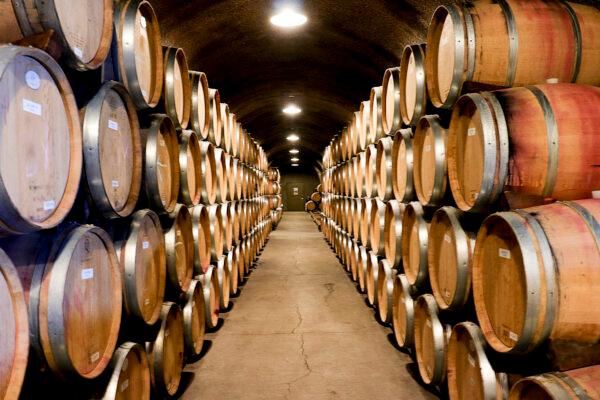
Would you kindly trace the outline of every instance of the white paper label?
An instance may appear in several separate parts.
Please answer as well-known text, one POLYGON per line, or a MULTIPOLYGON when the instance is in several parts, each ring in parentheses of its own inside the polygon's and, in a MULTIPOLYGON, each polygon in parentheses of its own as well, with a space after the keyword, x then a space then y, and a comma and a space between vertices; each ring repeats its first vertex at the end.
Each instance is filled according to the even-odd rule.
POLYGON ((509 338, 514 341, 518 341, 519 337, 517 334, 509 330, 508 333, 509 338))
POLYGON ((108 122, 108 128, 112 130, 118 131, 119 127, 118 123, 115 121, 109 119, 108 122))
POLYGON ((35 90, 39 89, 41 85, 41 81, 39 76, 38 73, 32 70, 30 70, 26 72, 25 77, 26 82, 29 88, 35 90))
POLYGON ((475 136, 477 132, 476 128, 473 127, 468 129, 468 136, 475 136))
POLYGON ((94 269, 92 268, 86 268, 81 271, 81 279, 84 280, 92 279, 94 276, 94 269))
POLYGON ((22 104, 23 110, 27 112, 35 115, 40 116, 42 115, 42 105, 38 103, 26 99, 22 99, 22 104))
POLYGON ((559 83, 559 79, 557 78, 548 78, 547 80, 546 78, 546 83, 551 84, 555 84, 559 83))
POLYGON ((77 47, 75 47, 73 48, 73 52, 78 58, 82 58, 83 57, 83 53, 81 49, 77 47))
POLYGON ((176 235, 181 236, 181 234, 182 234, 180 229, 177 229, 176 231, 176 235))
POLYGON ((506 259, 511 259, 511 255, 509 250, 501 248, 499 250, 499 256, 506 259))
POLYGON ((447 234, 444 235, 444 240, 449 243, 451 243, 451 239, 449 235, 447 234))
POLYGON ((150 299, 148 298, 144 300, 144 306, 146 306, 150 304, 150 299))
POLYGON ((472 365, 470 366, 475 367, 475 361, 473 357, 472 358, 471 354, 468 354, 468 362, 472 365))
POLYGON ((143 241, 142 244, 143 249, 148 249, 150 246, 148 241, 143 241))
POLYGON ((426 322, 427 325, 430 329, 432 325, 430 320, 428 319, 426 322))
POLYGON ((54 200, 48 200, 43 202, 43 207, 44 211, 54 210, 56 208, 56 204, 54 200))
POLYGON ((426 145, 424 148, 424 152, 430 152, 431 150, 431 145, 426 145))
POLYGON ((127 379, 121 383, 120 388, 120 392, 124 392, 129 386, 129 379, 127 379))
POLYGON ((120 185, 118 180, 112 180, 111 184, 112 188, 118 188, 120 185))
POLYGON ((147 26, 147 22, 145 17, 143 16, 141 16, 140 19, 140 23, 141 27, 145 29, 147 26))
POLYGON ((100 353, 98 352, 96 352, 90 355, 90 361, 91 363, 95 363, 100 357, 100 353))

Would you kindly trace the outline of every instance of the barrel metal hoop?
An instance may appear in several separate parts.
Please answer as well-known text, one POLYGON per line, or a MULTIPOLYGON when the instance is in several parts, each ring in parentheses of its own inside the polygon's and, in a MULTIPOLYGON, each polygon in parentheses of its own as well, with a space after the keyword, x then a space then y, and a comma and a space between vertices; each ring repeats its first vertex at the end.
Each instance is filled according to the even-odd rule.
POLYGON ((12 4, 18 24, 21 30, 22 36, 32 36, 35 32, 29 20, 26 7, 24 3, 25 0, 12 0, 12 4))
POLYGON ((433 130, 434 138, 435 173, 434 180, 434 184, 432 194, 429 201, 433 204, 441 202, 446 190, 445 180, 447 179, 447 173, 446 152, 447 154, 446 142, 444 135, 443 129, 440 124, 440 120, 435 117, 425 116, 433 130))
POLYGON ((491 365, 485 352, 486 347, 486 343, 480 328, 476 324, 469 322, 464 322, 457 325, 461 327, 467 331, 471 337, 474 349, 477 354, 477 360, 481 375, 483 385, 484 398, 491 399, 496 397, 496 375, 494 370, 491 365))
POLYGON ((497 143, 496 143, 499 154, 498 163, 496 167, 498 172, 497 187, 493 188, 490 199, 490 203, 495 203, 502 191, 508 175, 509 155, 509 139, 508 128, 505 115, 501 105, 496 96, 490 92, 482 94, 492 107, 495 122, 497 137, 496 136, 497 143))
POLYGON ((411 45, 411 49, 414 56, 416 65, 422 65, 421 69, 417 70, 416 77, 416 91, 415 106, 411 120, 409 125, 414 125, 418 123, 418 118, 426 112, 425 108, 426 106, 427 98, 426 79, 424 71, 425 55, 421 45, 411 45))
POLYGON ((509 58, 508 63, 507 78, 505 82, 505 86, 512 87, 515 81, 519 48, 519 37, 515 17, 509 5, 506 0, 497 0, 505 16, 507 29, 509 36, 509 58))
POLYGON ((551 105, 545 94, 536 86, 526 86, 536 98, 543 112, 546 125, 548 148, 548 161, 546 181, 542 194, 543 197, 549 197, 553 192, 557 178, 559 153, 559 135, 557 122, 551 105))
POLYGON ((436 365, 438 368, 432 371, 431 382, 433 384, 439 383, 443 379, 445 371, 443 368, 446 353, 445 349, 446 345, 446 340, 444 327, 438 317, 438 307, 432 295, 427 295, 422 298, 426 303, 430 321, 431 321, 435 355, 436 365))
POLYGON ((455 247, 457 259, 457 276, 455 292, 451 302, 449 305, 451 308, 460 306, 466 299, 470 286, 467 286, 467 279, 468 281, 470 271, 469 266, 469 255, 468 244, 469 240, 459 220, 459 213, 455 208, 446 206, 442 208, 442 209, 448 218, 452 227, 455 238, 455 247))
POLYGON ((466 2, 463 6, 463 14, 465 22, 466 33, 467 43, 467 68, 465 81, 470 81, 473 79, 475 67, 476 49, 476 39, 473 18, 470 12, 470 7, 466 2))
POLYGON ((440 106, 443 108, 451 108, 459 98, 462 89, 465 64, 465 45, 466 47, 463 24, 461 23, 462 19, 460 9, 458 5, 450 6, 445 8, 451 17, 455 34, 455 52, 454 56, 455 62, 454 66, 451 86, 446 101, 440 106))
POLYGON ((562 5, 564 6, 569 16, 571 22, 574 35, 575 43, 575 58, 572 77, 571 78, 571 82, 574 83, 576 82, 579 74, 582 60, 582 34, 580 25, 576 14, 573 8, 567 1, 561 0, 562 5))
POLYGON ((414 286, 418 288, 421 287, 427 278, 428 266, 427 260, 428 256, 428 229, 424 217, 424 210, 421 204, 417 202, 412 203, 416 218, 414 223, 418 224, 418 232, 420 248, 419 253, 420 256, 419 269, 414 286))
POLYGON ((562 372, 554 372, 553 374, 569 386, 572 390, 579 400, 593 400, 588 394, 584 388, 576 381, 568 375, 562 372))
POLYGON ((535 342, 540 343, 544 341, 549 337, 553 327, 558 307, 558 291, 556 279, 557 275, 557 268, 554 255, 548 239, 542 227, 537 219, 530 214, 522 210, 516 210, 527 222, 534 232, 537 242, 541 249, 542 260, 543 264, 546 289, 546 308, 544 318, 544 322, 540 338, 535 342))
POLYGON ((579 214, 584 221, 588 227, 594 238, 598 251, 600 251, 600 224, 589 211, 578 203, 573 201, 566 201, 560 203, 569 207, 579 214))
POLYGON ((537 255, 533 250, 534 244, 521 215, 517 213, 506 212, 504 213, 499 213, 502 218, 509 223, 521 250, 526 282, 526 306, 524 322, 521 334, 514 345, 513 352, 519 352, 528 351, 534 336, 535 328, 537 324, 536 314, 539 309, 540 301, 541 278, 538 263, 537 255))

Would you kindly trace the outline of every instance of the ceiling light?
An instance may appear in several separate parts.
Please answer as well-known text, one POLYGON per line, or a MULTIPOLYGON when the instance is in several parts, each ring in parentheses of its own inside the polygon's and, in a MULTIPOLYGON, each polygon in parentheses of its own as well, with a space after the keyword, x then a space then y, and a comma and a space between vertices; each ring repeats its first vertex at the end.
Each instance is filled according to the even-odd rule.
POLYGON ((297 149, 293 149, 289 150, 289 153, 292 154, 298 154, 299 152, 299 150, 297 149))
POLYGON ((299 136, 295 134, 292 134, 287 137, 287 139, 288 141, 295 142, 300 140, 300 138, 299 136))
POLYGON ((300 166, 298 165, 300 164, 294 163, 292 164, 291 165, 291 166, 296 167, 300 166))
POLYGON ((290 161, 295 162, 299 162, 300 161, 299 158, 295 157, 290 159, 292 160, 290 161))
POLYGON ((293 116, 294 115, 296 115, 302 112, 302 111, 296 104, 290 103, 282 110, 285 114, 293 116))
POLYGON ((295 11, 295 10, 289 8, 281 11, 277 14, 271 17, 270 20, 271 23, 276 26, 286 28, 291 28, 300 26, 305 24, 308 20, 306 16, 295 11))

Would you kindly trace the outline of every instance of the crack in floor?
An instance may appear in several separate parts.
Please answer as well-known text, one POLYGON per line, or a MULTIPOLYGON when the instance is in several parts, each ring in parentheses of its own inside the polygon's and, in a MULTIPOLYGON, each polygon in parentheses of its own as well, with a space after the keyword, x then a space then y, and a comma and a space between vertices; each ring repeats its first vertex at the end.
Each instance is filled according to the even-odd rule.
POLYGON ((297 324, 290 333, 292 334, 296 333, 296 330, 302 325, 303 319, 301 314, 299 305, 296 305, 296 313, 298 318, 298 322, 297 324))
POLYGON ((324 285, 327 290, 327 294, 324 296, 323 300, 328 307, 329 305, 329 299, 333 294, 335 291, 335 284, 333 283, 325 283, 324 285))

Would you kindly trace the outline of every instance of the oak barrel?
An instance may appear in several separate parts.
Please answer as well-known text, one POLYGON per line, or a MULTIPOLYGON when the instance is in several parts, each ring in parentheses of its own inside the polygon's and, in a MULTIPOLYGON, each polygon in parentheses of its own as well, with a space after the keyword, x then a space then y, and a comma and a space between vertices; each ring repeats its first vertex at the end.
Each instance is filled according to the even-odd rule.
POLYGON ((194 257, 194 275, 198 275, 203 273, 207 270, 211 263, 211 226, 208 207, 204 205, 196 205, 189 210, 192 218, 193 230, 193 234, 195 246, 194 257))
POLYGON ((210 117, 210 123, 208 140, 216 146, 220 146, 221 142, 222 119, 221 110, 220 94, 218 90, 209 88, 210 117))
POLYGON ((535 399, 552 400, 556 399, 565 400, 593 399, 600 398, 600 387, 598 383, 600 380, 600 365, 590 366, 591 367, 582 368, 564 372, 551 372, 525 378, 517 382, 512 388, 508 399, 513 400, 535 399))
POLYGON ((361 128, 359 132, 359 146, 361 150, 366 150, 367 146, 372 143, 370 140, 371 135, 370 133, 370 129, 371 124, 370 119, 371 119, 370 115, 371 109, 370 105, 370 101, 362 101, 359 109, 360 117, 360 126, 361 128))
POLYGON ((599 300, 600 269, 595 267, 600 264, 600 200, 589 199, 569 202, 563 202, 520 210, 493 214, 485 220, 477 236, 473 259, 473 295, 478 318, 487 341, 493 349, 501 353, 528 353, 544 344, 544 349, 554 368, 564 370, 600 363, 600 313, 590 305, 599 300))
POLYGON ((413 134, 411 129, 401 129, 394 134, 392 150, 392 185, 395 198, 399 201, 405 203, 412 201, 415 197, 414 182, 414 172, 413 134))
POLYGON ((166 46, 163 47, 164 63, 164 88, 162 98, 162 106, 173 122, 178 129, 183 129, 187 128, 190 119, 192 94, 187 59, 183 49, 166 46))
POLYGON ((210 102, 208 90, 209 89, 206 75, 202 72, 190 71, 189 76, 191 88, 191 101, 190 122, 190 126, 198 135, 201 140, 207 140, 210 124, 210 102))
POLYGON ((184 365, 184 325, 182 312, 180 308, 177 304, 171 302, 167 302, 162 305, 160 316, 160 328, 154 341, 150 342, 146 342, 146 351, 151 373, 151 381, 154 392, 159 397, 170 397, 176 394, 180 383, 184 365))
POLYGON ((226 259, 226 263, 228 271, 230 278, 230 295, 235 296, 239 291, 239 254, 236 250, 237 245, 236 247, 232 247, 231 251, 227 254, 226 259))
POLYGON ((429 25, 427 41, 428 49, 426 59, 427 85, 430 98, 436 107, 451 108, 461 93, 463 84, 468 81, 497 86, 513 87, 544 83, 550 79, 562 82, 571 82, 596 85, 600 83, 600 74, 595 67, 599 63, 600 43, 600 10, 592 6, 552 0, 506 0, 501 2, 475 1, 463 7, 459 5, 440 6, 435 12, 429 25))
POLYGON ((188 358, 197 356, 201 354, 203 348, 206 325, 205 302, 202 284, 197 280, 193 278, 185 295, 185 302, 182 310, 183 314, 185 353, 188 358))
POLYGON ((202 162, 206 162, 202 157, 199 140, 195 132, 190 130, 185 130, 178 134, 179 146, 180 185, 179 196, 179 201, 189 206, 197 205, 201 200, 203 180, 202 167, 202 162))
POLYGON ((214 204, 209 206, 208 207, 208 212, 210 224, 210 235, 211 247, 210 245, 211 253, 211 260, 214 262, 218 261, 223 254, 224 229, 221 216, 221 204, 214 204))
MULTIPOLYGON (((76 103, 69 82, 58 64, 46 53, 38 49, 13 46, 0 46, 0 152, 0 169, 2 200, 0 204, 0 235, 21 234, 54 227, 64 219, 71 209, 76 197, 82 170, 82 132, 76 103)), ((12 8, 10 2, 2 2, 12 8)))
POLYGON ((364 293, 366 292, 366 272, 369 261, 369 256, 368 251, 362 244, 359 248, 359 253, 357 263, 357 275, 359 292, 364 293))
POLYGON ((217 194, 217 186, 218 182, 216 172, 217 172, 216 168, 214 152, 214 144, 204 140, 200 142, 200 167, 202 179, 201 190, 201 202, 205 204, 213 204, 216 202, 217 194))
POLYGON ((110 80, 102 86, 99 91, 87 104, 81 111, 81 120, 83 128, 83 155, 85 171, 85 179, 89 193, 95 205, 105 218, 117 218, 129 216, 133 212, 138 200, 141 186, 142 174, 142 156, 139 123, 135 106, 126 88, 119 83, 110 80))
POLYGON ((373 251, 368 251, 367 255, 368 257, 367 267, 365 272, 365 276, 367 299, 368 303, 372 306, 377 306, 378 296, 378 289, 377 285, 379 270, 379 258, 373 251))
POLYGON ((426 115, 427 99, 428 101, 425 70, 426 44, 417 44, 415 45, 409 45, 404 48, 401 59, 400 74, 400 110, 402 121, 405 125, 416 126, 422 116, 426 115))
POLYGON ((415 191, 420 203, 425 206, 436 206, 443 204, 448 185, 446 156, 447 140, 447 131, 442 127, 440 119, 437 115, 428 115, 421 118, 418 122, 413 140, 414 164, 414 181, 415 191))
MULTIPOLYGON (((48 231, 4 240, 1 245, 13 262, 23 286, 28 309, 31 352, 55 375, 64 379, 84 378, 91 379, 98 377, 107 367, 116 345, 121 319, 122 297, 122 277, 112 240, 104 230, 90 225, 77 225, 73 224, 54 231, 48 231)), ((3 330, 12 327, 13 331, 21 327, 7 320, 3 330)), ((7 336, 4 351, 9 351, 10 340, 7 336)), ((15 362, 24 355, 19 352, 14 352, 15 362)), ((3 312, 9 311, 3 307, 3 312)), ((23 311, 13 308, 17 312, 23 311)))
POLYGON ((105 391, 101 399, 104 400, 120 400, 129 399, 150 400, 151 392, 151 386, 150 369, 145 350, 140 344, 129 342, 125 342, 115 350, 111 360, 110 366, 111 374, 105 391))
POLYGON ((377 291, 378 301, 377 301, 379 317, 382 323, 392 323, 393 313, 393 297, 394 283, 397 272, 389 263, 386 259, 381 259, 378 268, 379 268, 377 280, 377 291))
POLYGON ((218 324, 220 308, 220 291, 216 268, 211 265, 204 274, 196 276, 198 280, 202 285, 204 297, 206 327, 210 329, 216 328, 218 324))
POLYGON ((161 42, 161 35, 158 21, 153 8, 149 2, 144 0, 125 0, 115 4, 115 15, 114 22, 115 32, 114 47, 112 56, 115 70, 118 80, 126 86, 130 93, 134 102, 139 109, 153 108, 159 103, 163 89, 163 73, 164 69, 161 42))
POLYGON ((225 202, 220 204, 220 216, 223 229, 223 252, 225 253, 229 252, 233 244, 233 222, 231 218, 230 212, 231 202, 225 202))
POLYGON ((228 267, 227 262, 227 258, 224 254, 216 261, 215 265, 219 287, 220 297, 219 296, 220 302, 219 306, 221 310, 225 310, 229 307, 231 287, 230 276, 228 267))
POLYGON ((395 340, 399 347, 406 349, 412 349, 414 345, 414 302, 411 289, 405 274, 397 274, 394 280, 393 298, 392 307, 392 324, 395 340))
POLYGON ((401 244, 402 250, 402 256, 404 271, 409 282, 415 290, 420 291, 427 285, 428 277, 428 234, 430 222, 430 214, 429 210, 423 208, 419 202, 411 202, 406 207, 403 215, 401 244))
POLYGON ((402 256, 402 225, 403 217, 406 205, 396 200, 391 200, 386 203, 385 210, 384 231, 383 238, 385 254, 386 259, 392 268, 398 268, 401 266, 402 256))
POLYGON ((221 103, 221 116, 222 120, 221 129, 221 146, 225 151, 229 152, 231 144, 230 123, 230 112, 229 105, 225 103, 221 103))
POLYGON ((385 255, 385 229, 386 203, 385 203, 378 199, 373 199, 371 203, 370 230, 369 228, 370 236, 369 242, 372 250, 376 255, 381 256, 385 255))
POLYGON ((378 189, 376 176, 377 166, 377 146, 374 144, 370 144, 367 148, 366 152, 365 165, 366 170, 364 174, 365 180, 365 193, 366 197, 378 197, 378 189))
POLYGON ((216 167, 215 172, 217 180, 217 197, 216 202, 223 202, 227 201, 228 185, 226 174, 225 158, 225 154, 224 150, 219 147, 215 147, 214 150, 215 165, 216 167))
POLYGON ((382 88, 382 96, 381 100, 382 104, 382 118, 383 130, 386 135, 391 135, 402 127, 402 117, 400 108, 401 104, 401 94, 400 83, 401 85, 400 71, 400 67, 388 68, 384 73, 382 88))
POLYGON ((0 43, 14 42, 25 37, 30 36, 52 30, 61 46, 62 55, 69 66, 81 71, 96 69, 103 63, 109 52, 113 31, 113 4, 111 0, 87 0, 74 3, 64 0, 53 0, 29 3, 22 0, 7 0, 0 3, 0 43))
POLYGON ((394 197, 393 184, 394 177, 392 171, 393 162, 392 158, 393 142, 393 137, 387 136, 380 139, 377 144, 376 175, 378 188, 377 195, 380 200, 387 202, 393 197, 394 197))
POLYGON ((370 116, 369 121, 370 125, 367 140, 369 144, 376 143, 378 139, 384 136, 382 117, 382 86, 372 88, 370 94, 369 107, 369 114, 370 116))
POLYGON ((595 111, 600 105, 600 88, 570 84, 552 84, 502 90, 489 93, 464 95, 454 109, 448 133, 448 173, 453 196, 459 208, 465 211, 484 211, 492 207, 503 192, 513 192, 517 195, 531 198, 532 205, 541 204, 548 198, 560 200, 571 200, 589 197, 590 193, 599 188, 600 174, 600 138, 595 134, 600 118, 595 111))
POLYGON ((166 258, 166 277, 167 287, 175 299, 183 293, 187 291, 191 282, 194 270, 195 244, 193 232, 193 218, 185 205, 177 204, 174 211, 167 217, 163 217, 163 223, 166 258))

